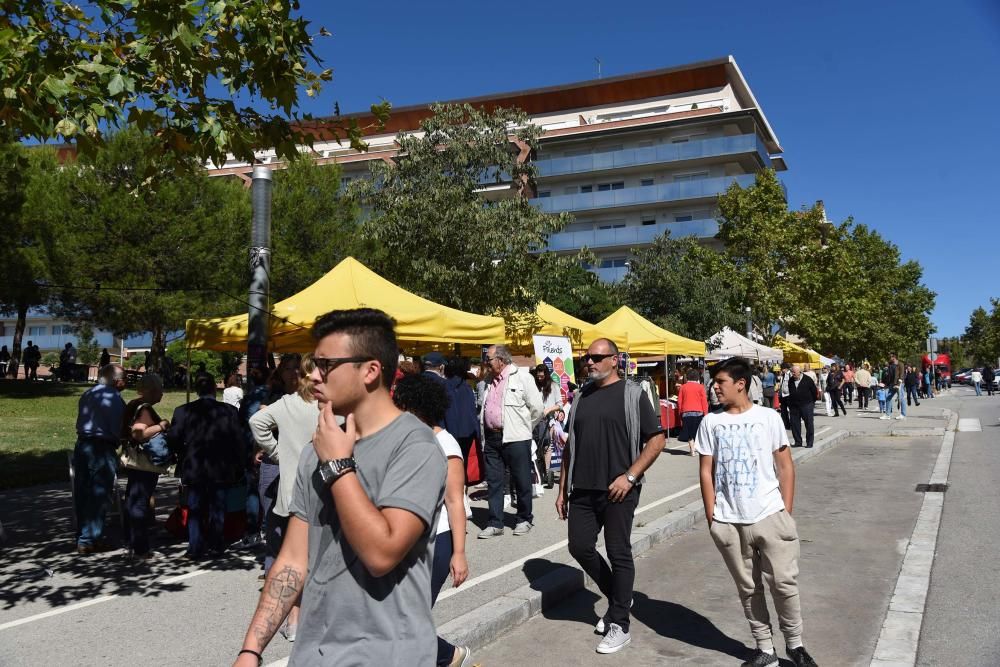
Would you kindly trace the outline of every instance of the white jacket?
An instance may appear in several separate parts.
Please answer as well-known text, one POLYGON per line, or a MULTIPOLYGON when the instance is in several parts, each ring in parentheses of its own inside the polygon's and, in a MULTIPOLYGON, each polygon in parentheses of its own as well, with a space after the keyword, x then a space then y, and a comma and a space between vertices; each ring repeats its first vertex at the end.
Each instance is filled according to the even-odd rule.
MULTIPOLYGON (((508 376, 502 409, 501 418, 503 432, 502 443, 532 440, 533 427, 543 414, 542 399, 533 376, 528 370, 513 365, 513 369, 508 376)), ((485 433, 485 409, 491 393, 494 389, 493 383, 487 383, 479 416, 481 426, 485 433)))

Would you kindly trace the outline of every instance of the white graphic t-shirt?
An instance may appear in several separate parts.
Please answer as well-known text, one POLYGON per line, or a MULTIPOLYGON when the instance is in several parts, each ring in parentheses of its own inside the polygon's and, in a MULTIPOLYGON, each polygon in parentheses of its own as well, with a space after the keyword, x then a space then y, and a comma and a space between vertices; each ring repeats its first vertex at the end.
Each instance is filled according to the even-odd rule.
POLYGON ((775 410, 754 404, 750 409, 741 414, 711 413, 704 417, 696 435, 695 446, 699 454, 713 456, 715 460, 715 482, 716 496, 713 520, 728 523, 751 524, 784 509, 774 463, 773 452, 789 444, 787 434, 779 414, 775 410))

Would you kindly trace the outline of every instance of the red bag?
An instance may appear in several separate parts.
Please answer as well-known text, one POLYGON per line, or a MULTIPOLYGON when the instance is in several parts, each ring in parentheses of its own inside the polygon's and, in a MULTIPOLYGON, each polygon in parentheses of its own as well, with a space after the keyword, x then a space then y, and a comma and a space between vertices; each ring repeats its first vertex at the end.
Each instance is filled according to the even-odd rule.
POLYGON ((478 440, 474 439, 470 448, 468 458, 466 462, 466 485, 470 486, 478 484, 484 480, 482 460, 482 454, 478 440))

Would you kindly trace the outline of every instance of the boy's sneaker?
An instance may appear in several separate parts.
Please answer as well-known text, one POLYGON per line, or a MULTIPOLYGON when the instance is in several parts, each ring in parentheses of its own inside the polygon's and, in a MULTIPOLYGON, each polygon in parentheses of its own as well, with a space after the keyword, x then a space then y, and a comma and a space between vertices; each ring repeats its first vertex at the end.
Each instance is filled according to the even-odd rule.
POLYGON ((516 524, 516 525, 513 531, 513 535, 518 536, 522 536, 528 534, 532 528, 532 524, 526 521, 524 521, 516 524))
POLYGON ((879 417, 880 420, 888 420, 891 418, 887 415, 884 414, 879 417))
POLYGON ((775 666, 779 665, 779 660, 776 653, 767 653, 759 649, 755 649, 749 660, 743 662, 741 667, 762 667, 775 666))
POLYGON ((809 655, 804 646, 800 646, 794 649, 788 649, 786 646, 786 654, 796 667, 817 667, 817 664, 811 656, 809 655))
POLYGON ((607 633, 596 648, 596 653, 607 654, 614 653, 626 647, 631 641, 631 637, 629 633, 624 631, 617 623, 610 623, 609 628, 607 633))
POLYGON ((478 535, 478 539, 489 539, 495 537, 504 535, 504 530, 502 528, 490 527, 485 527, 478 535))
POLYGON ((906 418, 905 415, 898 415, 894 418, 897 420, 901 420, 906 418))
MULTIPOLYGON (((610 613, 610 608, 608 612, 599 619, 595 626, 595 633, 603 635, 606 631, 609 622, 607 619, 608 613, 610 613)), ((630 602, 630 609, 634 607, 634 597, 630 602)))

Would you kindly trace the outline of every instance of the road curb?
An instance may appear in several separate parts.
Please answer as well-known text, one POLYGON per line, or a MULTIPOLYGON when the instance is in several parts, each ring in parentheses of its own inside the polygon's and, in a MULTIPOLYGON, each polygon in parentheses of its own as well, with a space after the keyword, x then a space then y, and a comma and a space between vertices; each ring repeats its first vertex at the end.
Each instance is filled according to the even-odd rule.
MULTIPOLYGON (((538 614, 549 609, 586 586, 586 578, 583 572, 575 566, 563 564, 556 569, 515 590, 471 611, 457 617, 438 627, 439 635, 456 645, 469 647, 474 650, 481 648, 538 614)), ((704 508, 700 498, 655 520, 633 529, 631 539, 634 557, 660 543, 692 528, 699 521, 704 519, 704 508)), ((846 431, 836 431, 815 443, 813 448, 793 448, 793 458, 796 463, 807 461, 845 440, 858 434, 846 431)))

